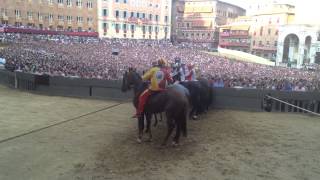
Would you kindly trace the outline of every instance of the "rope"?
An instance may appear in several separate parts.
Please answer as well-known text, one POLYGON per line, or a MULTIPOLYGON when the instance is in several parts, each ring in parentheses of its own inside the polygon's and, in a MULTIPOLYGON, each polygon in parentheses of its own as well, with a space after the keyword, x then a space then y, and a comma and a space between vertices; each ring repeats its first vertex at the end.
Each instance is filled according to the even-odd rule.
POLYGON ((316 113, 306 109, 302 108, 298 106, 296 106, 287 102, 281 100, 274 97, 270 96, 267 95, 268 98, 273 99, 280 102, 288 105, 293 107, 304 111, 309 113, 320 117, 320 114, 316 113))
POLYGON ((1 140, 0 139, 0 144, 16 139, 24 136, 28 135, 45 130, 45 129, 49 129, 49 128, 57 126, 65 123, 79 119, 83 117, 98 113, 99 112, 113 108, 125 103, 122 102, 117 104, 105 107, 98 110, 81 115, 76 117, 59 122, 54 124, 43 127, 38 129, 32 130, 28 132, 24 133, 11 137, 1 140))

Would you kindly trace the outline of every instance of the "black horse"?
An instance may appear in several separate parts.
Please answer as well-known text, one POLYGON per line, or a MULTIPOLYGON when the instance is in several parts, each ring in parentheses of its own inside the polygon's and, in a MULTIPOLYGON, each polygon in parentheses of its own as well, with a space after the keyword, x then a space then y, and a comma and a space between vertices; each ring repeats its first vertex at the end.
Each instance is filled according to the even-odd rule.
POLYGON ((203 78, 199 78, 198 81, 200 83, 201 89, 201 98, 200 96, 201 102, 201 111, 204 112, 208 111, 210 106, 211 106, 213 99, 213 91, 212 84, 207 79, 203 78))
POLYGON ((189 117, 195 120, 200 114, 205 112, 209 110, 209 106, 211 105, 213 97, 213 94, 212 89, 208 80, 202 78, 197 81, 188 81, 180 82, 181 86, 182 85, 189 90, 190 94, 190 98, 191 110, 189 114, 189 117))
MULTIPOLYGON (((187 134, 187 117, 188 101, 187 97, 172 88, 156 93, 150 96, 145 106, 144 115, 138 119, 138 126, 139 130, 138 137, 138 141, 141 142, 143 134, 144 126, 144 116, 146 117, 146 121, 147 125, 146 132, 149 133, 149 139, 152 139, 151 127, 151 122, 152 114, 160 113, 165 112, 167 123, 168 129, 167 134, 162 144, 162 145, 166 145, 167 141, 171 134, 174 128, 176 128, 176 133, 173 141, 174 145, 179 143, 180 134, 182 130, 182 132, 185 137, 187 134)), ((134 89, 134 95, 133 104, 137 109, 139 97, 143 91, 148 88, 148 84, 143 82, 142 79, 138 73, 134 71, 129 69, 130 70, 123 75, 122 90, 124 92, 130 89, 132 85, 134 89)))

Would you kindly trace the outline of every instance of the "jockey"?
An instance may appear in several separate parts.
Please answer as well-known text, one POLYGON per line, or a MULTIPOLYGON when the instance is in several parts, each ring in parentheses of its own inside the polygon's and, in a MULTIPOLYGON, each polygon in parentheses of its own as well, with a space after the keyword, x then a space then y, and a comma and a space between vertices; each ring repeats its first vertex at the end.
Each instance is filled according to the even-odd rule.
POLYGON ((193 64, 189 64, 188 67, 188 71, 185 76, 185 79, 188 81, 196 81, 196 73, 194 67, 194 65, 193 64))
POLYGON ((175 78, 176 82, 174 83, 178 83, 184 81, 185 81, 185 71, 184 67, 185 69, 184 65, 186 64, 182 64, 180 60, 180 58, 177 62, 177 59, 175 63, 173 66, 173 70, 172 77, 177 76, 179 77, 176 80, 175 78))
POLYGON ((152 68, 147 72, 143 75, 142 79, 145 81, 151 80, 151 83, 148 89, 147 89, 141 94, 139 98, 139 102, 137 110, 136 115, 133 116, 133 118, 138 118, 143 115, 144 107, 150 95, 155 92, 160 92, 164 90, 165 90, 168 81, 171 82, 173 81, 171 76, 167 68, 166 67, 167 62, 163 59, 158 60, 158 66, 152 68))

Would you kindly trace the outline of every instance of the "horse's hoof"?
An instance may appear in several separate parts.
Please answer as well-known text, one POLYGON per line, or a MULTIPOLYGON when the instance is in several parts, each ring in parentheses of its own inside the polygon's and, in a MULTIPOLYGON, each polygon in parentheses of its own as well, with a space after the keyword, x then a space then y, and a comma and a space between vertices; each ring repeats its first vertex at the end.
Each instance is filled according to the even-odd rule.
POLYGON ((141 138, 137 138, 137 141, 140 145, 142 142, 141 138))
POLYGON ((172 145, 175 147, 179 146, 179 143, 178 143, 174 141, 173 140, 172 145))
POLYGON ((150 138, 145 141, 147 142, 152 142, 152 138, 150 138))

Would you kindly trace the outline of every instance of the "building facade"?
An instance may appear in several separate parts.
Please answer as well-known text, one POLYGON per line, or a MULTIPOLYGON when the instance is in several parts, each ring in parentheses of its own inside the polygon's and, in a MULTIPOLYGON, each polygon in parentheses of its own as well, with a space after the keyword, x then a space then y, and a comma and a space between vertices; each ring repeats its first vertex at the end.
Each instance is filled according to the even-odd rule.
POLYGON ((245 15, 245 10, 237 6, 216 0, 176 0, 174 4, 173 11, 174 17, 172 17, 173 21, 172 40, 179 42, 205 43, 210 44, 218 42, 219 36, 217 36, 218 32, 218 26, 228 24, 226 23, 232 22, 239 16, 245 15))
POLYGON ((98 18, 99 36, 102 38, 112 38, 147 39, 169 39, 171 30, 170 31, 171 19, 171 8, 172 0, 98 0, 98 18))
POLYGON ((251 17, 242 16, 244 17, 240 17, 236 20, 237 22, 232 23, 228 25, 220 26, 219 29, 220 29, 219 36, 219 45, 222 49, 223 48, 251 53, 251 38, 250 31, 251 21, 251 17))
POLYGON ((97 31, 97 0, 0 0, 0 23, 4 25, 19 27, 26 27, 38 29, 55 30, 84 31, 97 31))
POLYGON ((304 25, 284 25, 279 28, 279 36, 278 41, 276 65, 281 66, 292 67, 297 68, 301 68, 311 64, 320 64, 320 26, 304 25))
POLYGON ((252 16, 252 24, 250 28, 250 33, 252 38, 251 45, 251 53, 258 56, 266 58, 271 60, 275 60, 276 56, 279 32, 279 26, 290 24, 294 22, 295 11, 295 7, 291 5, 287 4, 272 4, 262 9, 261 9, 252 16))

